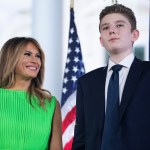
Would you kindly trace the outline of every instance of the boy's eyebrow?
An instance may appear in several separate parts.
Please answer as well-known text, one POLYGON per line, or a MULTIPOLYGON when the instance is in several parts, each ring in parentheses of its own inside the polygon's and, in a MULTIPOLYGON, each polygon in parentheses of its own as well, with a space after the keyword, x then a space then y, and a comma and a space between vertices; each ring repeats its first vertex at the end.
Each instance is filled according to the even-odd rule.
POLYGON ((109 25, 109 23, 103 23, 105 24, 101 24, 100 27, 102 27, 106 25, 109 25))
POLYGON ((126 23, 126 21, 122 20, 118 20, 114 23, 126 23))
MULTIPOLYGON (((115 21, 115 23, 126 23, 126 21, 122 20, 119 20, 115 21)), ((104 23, 99 26, 101 27, 111 24, 109 23, 104 23)))

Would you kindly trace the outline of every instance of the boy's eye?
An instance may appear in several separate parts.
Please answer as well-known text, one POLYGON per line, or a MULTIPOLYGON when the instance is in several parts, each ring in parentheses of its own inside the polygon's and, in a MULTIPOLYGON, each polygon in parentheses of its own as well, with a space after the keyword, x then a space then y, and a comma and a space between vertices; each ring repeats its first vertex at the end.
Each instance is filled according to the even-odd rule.
POLYGON ((102 30, 106 30, 110 27, 106 26, 102 28, 102 30))
POLYGON ((115 26, 119 27, 122 27, 124 25, 122 24, 119 24, 115 26))

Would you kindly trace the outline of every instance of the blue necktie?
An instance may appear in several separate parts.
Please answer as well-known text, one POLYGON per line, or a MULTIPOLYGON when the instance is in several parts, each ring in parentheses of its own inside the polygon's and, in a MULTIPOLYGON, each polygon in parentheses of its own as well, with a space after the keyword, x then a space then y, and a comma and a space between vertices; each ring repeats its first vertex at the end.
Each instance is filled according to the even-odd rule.
POLYGON ((103 134, 102 141, 101 150, 115 150, 114 146, 115 142, 115 139, 119 123, 118 121, 119 113, 118 114, 119 108, 119 71, 121 70, 122 66, 123 65, 115 65, 111 68, 113 71, 113 72, 110 79, 108 87, 107 98, 107 103, 105 119, 103 134))

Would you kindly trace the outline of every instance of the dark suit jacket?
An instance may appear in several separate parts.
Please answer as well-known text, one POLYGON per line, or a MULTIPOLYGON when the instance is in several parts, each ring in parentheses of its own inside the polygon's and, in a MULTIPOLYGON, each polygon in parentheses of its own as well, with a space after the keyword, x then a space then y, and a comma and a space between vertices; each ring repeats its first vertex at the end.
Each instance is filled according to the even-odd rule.
MULTIPOLYGON (((119 111, 119 126, 118 133, 116 136, 116 141, 114 144, 114 149, 111 150, 150 150, 150 62, 142 61, 136 58, 135 58, 132 64, 125 84, 120 106, 119 111)), ((103 67, 95 70, 81 77, 78 81, 77 92, 76 113, 76 121, 74 137, 72 150, 101 150, 101 145, 105 114, 105 83, 106 77, 107 67, 103 67)))

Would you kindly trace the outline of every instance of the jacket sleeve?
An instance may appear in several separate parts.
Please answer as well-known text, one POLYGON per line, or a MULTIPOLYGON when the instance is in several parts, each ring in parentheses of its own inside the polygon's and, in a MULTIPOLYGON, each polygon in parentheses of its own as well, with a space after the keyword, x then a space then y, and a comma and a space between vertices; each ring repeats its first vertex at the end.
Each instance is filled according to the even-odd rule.
POLYGON ((80 77, 77 83, 77 88, 76 103, 76 122, 75 126, 74 137, 73 141, 72 150, 85 150, 85 120, 84 116, 85 118, 84 113, 84 96, 83 89, 80 79, 80 77))

